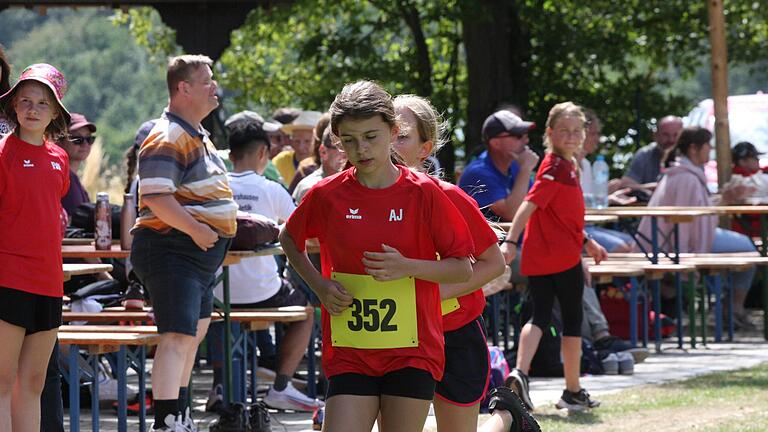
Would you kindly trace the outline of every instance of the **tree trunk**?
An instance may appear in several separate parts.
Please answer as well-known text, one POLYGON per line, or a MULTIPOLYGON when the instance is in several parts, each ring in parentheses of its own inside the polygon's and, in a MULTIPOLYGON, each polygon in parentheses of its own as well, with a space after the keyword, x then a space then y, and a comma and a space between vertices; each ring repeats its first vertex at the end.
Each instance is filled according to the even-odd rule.
POLYGON ((466 55, 468 82, 467 124, 464 130, 467 159, 481 150, 483 145, 481 134, 483 120, 503 104, 513 104, 519 106, 524 113, 528 96, 527 67, 531 52, 528 28, 520 21, 518 1, 513 0, 477 0, 464 2, 462 11, 463 37, 466 55))

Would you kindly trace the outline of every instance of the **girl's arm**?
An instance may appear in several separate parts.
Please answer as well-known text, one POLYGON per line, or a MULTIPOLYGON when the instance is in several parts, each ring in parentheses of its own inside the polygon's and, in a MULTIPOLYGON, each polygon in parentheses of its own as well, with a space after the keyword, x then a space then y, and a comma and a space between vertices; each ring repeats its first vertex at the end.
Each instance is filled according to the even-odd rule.
POLYGON ((293 239, 284 227, 279 234, 279 239, 285 254, 293 267, 297 272, 307 283, 312 290, 316 293, 328 312, 333 315, 338 315, 348 307, 352 302, 353 298, 344 288, 341 284, 336 281, 325 279, 317 270, 309 259, 305 251, 299 251, 293 239))
POLYGON ((472 275, 472 268, 469 258, 443 258, 437 261, 406 258, 398 250, 382 243, 383 252, 364 252, 364 257, 362 261, 365 267, 365 271, 379 281, 386 281, 409 277, 440 283, 460 283, 468 281, 472 275))
POLYGON ((539 207, 531 201, 524 201, 518 210, 513 220, 512 225, 501 247, 501 250, 507 263, 511 262, 516 256, 518 247, 517 240, 534 211, 539 207))
POLYGON ((464 283, 446 283, 440 285, 441 300, 458 297, 471 293, 480 288, 492 280, 503 274, 505 266, 504 258, 498 245, 494 243, 476 258, 476 262, 472 266, 473 273, 470 279, 464 283))
POLYGON ((584 248, 589 256, 593 258, 596 264, 601 264, 599 263, 607 258, 607 250, 584 231, 583 233, 585 241, 584 244, 584 248))

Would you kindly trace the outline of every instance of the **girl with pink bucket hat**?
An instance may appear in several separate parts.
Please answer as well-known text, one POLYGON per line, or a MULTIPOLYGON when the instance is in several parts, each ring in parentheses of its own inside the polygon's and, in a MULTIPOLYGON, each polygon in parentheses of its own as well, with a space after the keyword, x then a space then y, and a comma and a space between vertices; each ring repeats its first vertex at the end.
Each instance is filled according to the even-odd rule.
POLYGON ((5 115, 15 126, 12 133, 0 139, 0 270, 0 340, 4 344, 0 354, 0 430, 40 431, 40 399, 46 376, 46 369, 61 322, 63 286, 61 247, 61 199, 69 188, 69 168, 67 154, 53 142, 68 129, 69 114, 61 102, 66 90, 66 79, 56 68, 47 64, 35 64, 26 68, 12 88, 0 97, 0 107, 5 115))

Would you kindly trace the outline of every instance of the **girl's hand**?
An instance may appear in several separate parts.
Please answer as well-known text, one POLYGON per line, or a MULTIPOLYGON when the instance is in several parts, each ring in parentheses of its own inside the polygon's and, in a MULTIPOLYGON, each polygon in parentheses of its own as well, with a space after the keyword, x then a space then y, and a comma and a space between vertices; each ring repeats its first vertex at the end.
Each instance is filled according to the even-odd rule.
POLYGON ((607 252, 605 248, 592 239, 589 239, 585 245, 586 253, 594 259, 596 264, 601 264, 599 263, 607 258, 607 252))
POLYGON ((382 243, 382 248, 384 252, 364 252, 364 257, 361 261, 365 267, 365 271, 372 276, 378 281, 389 281, 411 276, 416 273, 412 267, 413 261, 405 257, 396 249, 382 243))
POLYGON ((507 242, 503 242, 500 248, 505 260, 506 264, 508 264, 515 259, 517 252, 517 245, 507 242))
POLYGON ((312 288, 317 293, 320 300, 330 315, 340 315, 345 309, 351 305, 353 298, 338 281, 327 279, 322 279, 322 281, 312 288))

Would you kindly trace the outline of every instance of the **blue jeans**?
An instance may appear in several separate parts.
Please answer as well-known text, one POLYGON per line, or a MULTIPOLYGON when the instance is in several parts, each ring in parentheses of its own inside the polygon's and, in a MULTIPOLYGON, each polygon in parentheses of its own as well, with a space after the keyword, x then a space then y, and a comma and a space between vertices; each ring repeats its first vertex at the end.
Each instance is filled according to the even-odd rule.
POLYGON ((605 248, 609 252, 615 252, 615 249, 625 244, 628 245, 634 245, 634 239, 630 235, 623 232, 604 228, 592 225, 585 226, 585 231, 599 244, 605 248))
MULTIPOLYGON (((755 247, 751 240, 745 235, 727 229, 716 228, 712 249, 712 253, 745 252, 752 252, 756 251, 755 247)), ((740 272, 733 272, 732 277, 734 290, 749 291, 752 283, 756 270, 753 266, 751 269, 740 272)))

